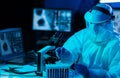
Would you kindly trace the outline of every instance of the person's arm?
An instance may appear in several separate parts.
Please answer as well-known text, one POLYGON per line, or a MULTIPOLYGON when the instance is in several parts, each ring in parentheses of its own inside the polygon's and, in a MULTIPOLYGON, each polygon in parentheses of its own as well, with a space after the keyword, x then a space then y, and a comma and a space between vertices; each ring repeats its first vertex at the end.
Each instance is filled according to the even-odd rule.
MULTIPOLYGON (((120 78, 120 49, 119 50, 115 55, 111 62, 110 66, 109 67, 109 71, 111 78, 120 78)), ((120 47, 117 47, 119 48, 120 48, 120 47)))
POLYGON ((116 53, 114 57, 111 61, 109 67, 109 69, 107 70, 101 69, 97 68, 99 69, 90 68, 89 71, 89 78, 120 78, 120 51, 116 53))
POLYGON ((79 36, 78 38, 78 34, 75 34, 68 39, 64 44, 63 46, 66 50, 70 52, 71 57, 68 59, 73 63, 75 63, 79 58, 81 54, 81 37, 80 36, 81 34, 79 32, 79 36))

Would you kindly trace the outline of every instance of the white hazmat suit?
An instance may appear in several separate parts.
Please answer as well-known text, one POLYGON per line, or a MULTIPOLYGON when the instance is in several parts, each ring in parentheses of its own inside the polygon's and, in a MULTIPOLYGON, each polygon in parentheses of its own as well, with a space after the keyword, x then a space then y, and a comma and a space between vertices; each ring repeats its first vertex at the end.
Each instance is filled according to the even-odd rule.
MULTIPOLYGON (((95 18, 97 18, 97 19, 93 19, 92 14, 90 15, 89 13, 92 13, 92 12, 90 12, 85 14, 85 19, 87 23, 86 26, 87 24, 86 28, 77 32, 73 35, 65 42, 63 46, 66 50, 70 52, 70 54, 67 53, 67 56, 61 57, 63 61, 64 62, 81 64, 87 66, 89 71, 89 78, 120 78, 120 41, 114 36, 112 28, 112 23, 111 16, 108 15, 103 13, 103 12, 100 12, 101 10, 100 11, 95 9, 93 12, 93 14, 96 13, 96 14, 95 18), (97 16, 102 16, 102 14, 104 15, 104 19, 103 17, 98 17, 100 18, 99 20, 97 16)), ((109 5, 105 4, 99 4, 96 6, 102 7, 106 9, 106 7, 110 7, 109 5)))

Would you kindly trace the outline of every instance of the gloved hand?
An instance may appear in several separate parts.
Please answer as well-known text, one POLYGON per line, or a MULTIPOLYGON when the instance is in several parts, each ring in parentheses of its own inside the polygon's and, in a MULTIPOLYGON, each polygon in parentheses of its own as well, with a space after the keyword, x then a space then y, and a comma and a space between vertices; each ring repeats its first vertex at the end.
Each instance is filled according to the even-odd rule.
POLYGON ((64 58, 70 55, 70 52, 63 47, 58 47, 57 49, 56 47, 55 53, 56 51, 56 55, 59 59, 64 58))
POLYGON ((84 78, 89 78, 89 72, 88 68, 84 65, 80 64, 74 64, 70 67, 76 71, 80 74, 84 76, 84 78))
MULTIPOLYGON (((89 77, 92 78, 114 78, 110 76, 113 76, 111 75, 110 74, 109 72, 105 70, 100 68, 101 69, 97 68, 99 69, 90 68, 89 71, 89 77)), ((116 78, 116 77, 115 76, 115 78, 116 78)))
POLYGON ((60 59, 62 63, 69 63, 69 65, 72 61, 70 60, 72 60, 72 56, 70 52, 63 47, 57 47, 59 48, 55 48, 57 49, 55 50, 57 58, 60 59))

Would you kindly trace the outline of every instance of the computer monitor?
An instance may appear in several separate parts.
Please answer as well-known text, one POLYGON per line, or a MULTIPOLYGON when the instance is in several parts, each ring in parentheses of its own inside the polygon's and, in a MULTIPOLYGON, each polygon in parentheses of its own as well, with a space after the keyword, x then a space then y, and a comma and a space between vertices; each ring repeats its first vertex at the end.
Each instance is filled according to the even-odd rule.
POLYGON ((55 31, 66 32, 70 32, 71 30, 72 15, 72 10, 68 9, 55 9, 41 8, 34 8, 33 11, 33 22, 32 29, 34 30, 49 31, 55 31))
POLYGON ((120 2, 120 0, 100 0, 100 3, 109 3, 120 2))
POLYGON ((111 8, 120 8, 120 0, 99 0, 100 3, 105 3, 110 5, 111 6, 113 7, 111 8))
POLYGON ((0 60, 7 61, 18 56, 22 55, 24 51, 23 43, 22 30, 21 28, 6 28, 8 29, 4 29, 0 30, 0 60))
POLYGON ((114 31, 118 34, 120 35, 120 8, 114 8, 114 12, 113 13, 115 17, 114 22, 114 31))

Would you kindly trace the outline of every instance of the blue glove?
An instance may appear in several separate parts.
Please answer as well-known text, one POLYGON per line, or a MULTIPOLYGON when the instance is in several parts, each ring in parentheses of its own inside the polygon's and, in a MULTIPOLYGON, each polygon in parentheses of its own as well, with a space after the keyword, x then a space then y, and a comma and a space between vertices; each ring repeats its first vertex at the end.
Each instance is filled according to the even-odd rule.
POLYGON ((58 47, 58 49, 57 47, 55 51, 56 53, 57 58, 58 56, 58 59, 65 58, 69 57, 70 56, 70 52, 63 47, 58 47))
POLYGON ((89 72, 88 68, 84 65, 80 64, 73 64, 71 67, 80 74, 84 76, 84 78, 89 78, 89 72))

